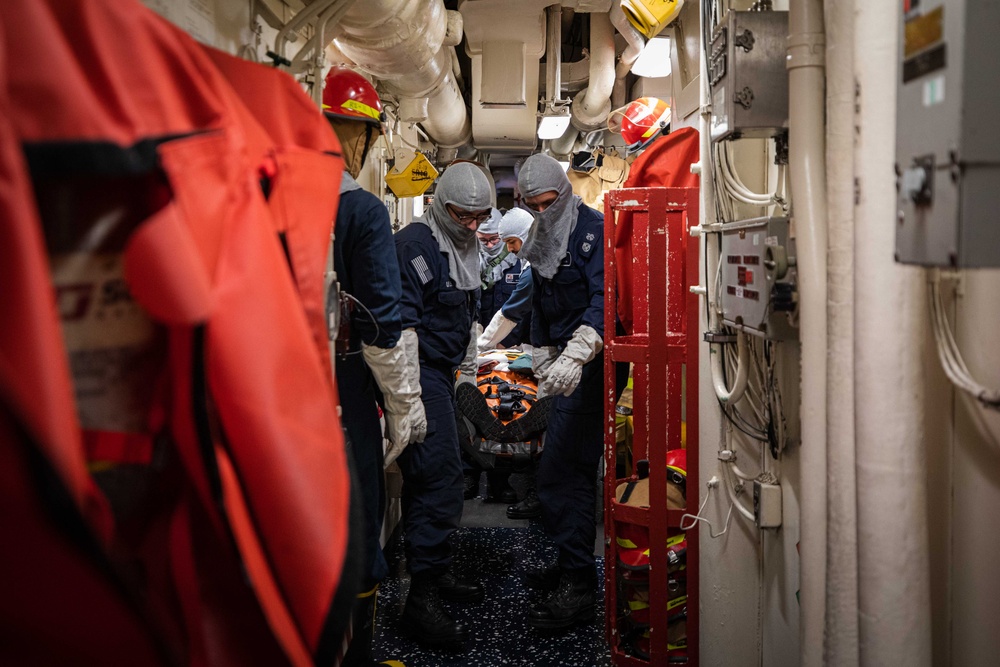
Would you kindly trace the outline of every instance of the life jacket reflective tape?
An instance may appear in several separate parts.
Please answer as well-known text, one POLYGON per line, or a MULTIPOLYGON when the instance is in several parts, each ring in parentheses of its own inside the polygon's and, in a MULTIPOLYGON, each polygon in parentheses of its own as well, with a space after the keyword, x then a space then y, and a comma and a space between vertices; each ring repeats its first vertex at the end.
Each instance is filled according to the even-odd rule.
MULTIPOLYGON (((236 98, 198 45, 137 2, 114 0, 10 0, 0 18, 11 60, 7 65, 12 101, 7 119, 32 161, 32 175, 72 195, 78 179, 93 183, 106 176, 148 174, 167 198, 146 204, 150 211, 122 229, 121 249, 111 253, 108 265, 93 262, 98 250, 84 245, 72 251, 87 266, 110 266, 87 290, 125 283, 125 306, 149 321, 150 383, 163 383, 164 425, 193 496, 186 506, 196 564, 198 612, 215 622, 190 623, 225 662, 225 650, 250 635, 274 637, 288 663, 309 665, 325 627, 344 563, 348 529, 348 474, 334 391, 296 281, 320 282, 323 268, 308 256, 297 264, 294 282, 258 184, 258 162, 248 157, 252 138, 233 110, 236 98), (231 596, 209 585, 206 562, 232 573, 243 593, 231 596), (258 626, 243 625, 243 637, 225 626, 248 600, 259 606, 258 626)), ((82 362, 73 366, 78 399, 73 399, 63 342, 89 362, 110 357, 107 327, 102 334, 96 318, 64 339, 53 298, 37 220, 28 207, 10 219, 24 254, 2 265, 4 322, 25 322, 0 333, 2 360, 19 359, 0 375, 15 421, 26 425, 92 531, 101 532, 100 496, 87 476, 78 418, 82 362)), ((62 230, 84 234, 69 207, 68 216, 50 215, 49 242, 62 230)), ((123 208, 143 208, 128 189, 104 188, 121 196, 123 208)), ((312 212, 328 224, 333 214, 327 209, 312 212)), ((145 409, 131 416, 148 425, 145 409)))

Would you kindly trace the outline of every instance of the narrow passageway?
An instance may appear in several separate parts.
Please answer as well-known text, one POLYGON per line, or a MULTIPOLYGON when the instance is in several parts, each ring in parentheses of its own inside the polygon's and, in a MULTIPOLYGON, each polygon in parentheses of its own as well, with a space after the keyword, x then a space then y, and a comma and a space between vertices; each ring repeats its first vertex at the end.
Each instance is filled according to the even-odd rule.
MULTIPOLYGON (((471 636, 464 653, 427 649, 403 633, 399 621, 409 584, 401 541, 398 535, 385 549, 391 572, 381 586, 373 654, 376 660, 399 660, 409 667, 476 667, 515 666, 610 667, 610 654, 604 636, 604 594, 599 590, 597 615, 594 621, 558 635, 542 635, 528 627, 526 620, 530 606, 541 598, 541 593, 527 588, 524 582, 525 571, 553 563, 557 552, 537 521, 517 521, 506 518, 504 503, 484 503, 481 497, 466 501, 463 524, 453 537, 456 550, 455 567, 459 574, 479 578, 486 590, 486 599, 480 604, 447 603, 449 612, 470 626, 471 636)), ((598 581, 603 582, 604 562, 598 557, 598 581)), ((523 498, 524 492, 515 476, 512 483, 523 498)))

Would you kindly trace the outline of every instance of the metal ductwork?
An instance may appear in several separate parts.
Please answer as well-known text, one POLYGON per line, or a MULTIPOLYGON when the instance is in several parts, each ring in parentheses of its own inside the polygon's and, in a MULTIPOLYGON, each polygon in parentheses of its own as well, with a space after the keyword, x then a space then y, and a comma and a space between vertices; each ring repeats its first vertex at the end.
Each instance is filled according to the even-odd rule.
POLYGON ((472 61, 472 120, 474 141, 477 148, 485 151, 519 153, 534 150, 536 143, 540 61, 545 49, 545 7, 552 1, 536 0, 466 0, 458 5, 465 21, 466 52, 472 61))
POLYGON ((441 0, 363 0, 354 4, 338 25, 340 33, 334 41, 339 49, 361 69, 382 82, 388 91, 399 98, 400 120, 420 123, 430 139, 441 148, 455 149, 469 143, 472 137, 471 127, 463 98, 453 70, 454 46, 460 42, 462 34, 462 20, 458 12, 447 12, 441 0))

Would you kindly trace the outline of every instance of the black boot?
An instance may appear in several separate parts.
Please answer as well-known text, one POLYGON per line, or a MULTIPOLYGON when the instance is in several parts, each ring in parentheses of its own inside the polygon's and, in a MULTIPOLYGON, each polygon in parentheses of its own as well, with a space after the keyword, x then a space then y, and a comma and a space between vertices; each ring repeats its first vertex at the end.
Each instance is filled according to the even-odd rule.
POLYGON ((481 602, 484 597, 484 588, 477 582, 459 578, 452 570, 449 569, 437 579, 437 588, 442 599, 453 602, 481 602))
POLYGON ((463 623, 455 620, 445 611, 436 583, 436 577, 423 574, 412 578, 409 592, 402 616, 403 629, 420 642, 432 646, 438 646, 462 650, 469 634, 467 626, 463 623))
POLYGON ((529 489, 524 499, 520 502, 507 508, 506 513, 507 517, 514 520, 531 519, 538 519, 541 515, 541 504, 534 488, 529 489))
POLYGON ((464 499, 469 500, 477 497, 479 493, 480 474, 477 470, 476 472, 464 472, 464 499))
POLYGON ((562 571, 558 564, 539 569, 529 570, 526 574, 525 579, 529 588, 552 591, 557 589, 560 582, 562 571))
POLYGON ((500 503, 509 504, 517 502, 517 495, 515 490, 511 486, 509 481, 510 471, 493 470, 487 471, 487 495, 484 502, 491 503, 500 503))
POLYGON ((352 637, 347 651, 341 663, 342 667, 370 667, 372 663, 372 647, 378 586, 376 586, 370 590, 357 596, 352 612, 351 622, 352 628, 352 637))
POLYGON ((591 621, 595 617, 596 601, 596 576, 593 568, 585 568, 581 570, 564 570, 560 579, 559 587, 544 601, 531 609, 528 621, 530 627, 545 630, 565 630, 579 623, 591 621))

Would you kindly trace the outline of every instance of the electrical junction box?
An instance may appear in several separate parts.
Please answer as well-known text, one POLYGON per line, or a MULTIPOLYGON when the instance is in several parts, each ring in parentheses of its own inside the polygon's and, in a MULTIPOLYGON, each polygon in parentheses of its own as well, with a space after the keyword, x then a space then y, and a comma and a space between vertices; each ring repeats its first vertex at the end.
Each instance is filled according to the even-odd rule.
POLYGON ((715 31, 710 46, 708 73, 712 100, 711 141, 744 137, 768 138, 787 132, 789 91, 786 58, 788 30, 788 13, 784 11, 729 11, 715 31))
POLYGON ((1000 132, 996 129, 1000 113, 1000 43, 1000 3, 959 0, 908 0, 900 5, 897 86, 896 168, 897 180, 896 261, 903 263, 955 268, 1000 267, 1000 132))
POLYGON ((781 526, 782 520, 781 489, 780 485, 753 481, 753 505, 755 524, 760 528, 777 528, 781 526))
POLYGON ((794 339, 797 335, 789 320, 796 307, 797 299, 794 243, 789 237, 789 220, 785 217, 763 217, 724 224, 722 229, 721 250, 721 293, 722 317, 724 323, 751 334, 773 339, 794 339))

